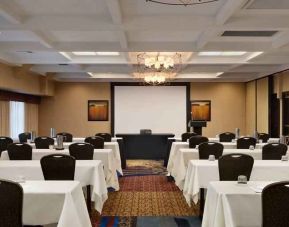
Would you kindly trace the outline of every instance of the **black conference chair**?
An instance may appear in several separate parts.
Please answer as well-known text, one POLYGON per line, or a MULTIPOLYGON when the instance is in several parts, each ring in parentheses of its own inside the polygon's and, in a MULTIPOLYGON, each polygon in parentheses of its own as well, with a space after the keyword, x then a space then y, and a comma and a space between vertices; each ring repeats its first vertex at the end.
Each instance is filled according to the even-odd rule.
POLYGON ((282 156, 286 155, 288 147, 287 146, 287 145, 279 143, 270 143, 263 146, 262 151, 262 160, 281 160, 282 156))
POLYGON ((23 197, 23 190, 21 186, 17 183, 5 180, 0 180, 0 226, 3 227, 22 227, 22 217, 23 197))
POLYGON ((60 132, 62 133, 57 133, 57 135, 62 135, 63 137, 63 142, 72 142, 73 140, 73 135, 69 133, 65 132, 60 132))
POLYGON ((98 133, 94 135, 97 136, 98 136, 103 138, 104 140, 104 142, 111 142, 112 138, 111 134, 107 133, 98 133))
POLYGON ((230 132, 225 132, 220 134, 219 135, 219 141, 222 142, 232 142, 233 139, 235 139, 235 134, 230 132))
POLYGON ((198 136, 192 136, 189 140, 189 148, 195 148, 196 146, 201 144, 202 143, 209 142, 208 138, 206 137, 200 136, 196 135, 198 136))
POLYGON ((32 160, 32 147, 30 145, 21 143, 13 143, 9 145, 7 149, 9 158, 11 160, 32 160))
POLYGON ((49 149, 49 145, 54 145, 54 139, 53 139, 49 137, 43 136, 45 137, 39 137, 35 138, 35 141, 34 139, 36 149, 49 149))
POLYGON ((74 143, 69 146, 69 151, 70 155, 74 157, 77 160, 92 160, 93 158, 94 152, 94 148, 92 144, 86 143, 74 143))
POLYGON ((18 136, 20 144, 21 143, 26 143, 28 139, 31 139, 31 133, 29 132, 23 132, 25 133, 20 133, 18 136))
POLYGON ((254 162, 254 161, 253 157, 249 155, 236 153, 237 154, 229 154, 221 156, 218 161, 220 182, 221 181, 237 181, 239 176, 244 174, 247 178, 248 181, 250 178, 254 162))
POLYGON ((241 137, 243 138, 239 138, 237 141, 237 149, 248 149, 251 147, 249 146, 254 146, 255 149, 256 143, 257 142, 255 138, 251 137, 241 137))
POLYGON ((13 141, 10 137, 6 137, 2 136, 0 138, 0 157, 2 152, 3 151, 7 150, 8 146, 9 145, 13 143, 13 141))
POLYGON ((289 211, 288 213, 289 205, 289 181, 282 181, 284 182, 279 182, 268 185, 263 189, 262 194, 262 227, 288 227, 289 219, 289 211))
POLYGON ((53 154, 42 157, 40 161, 42 170, 44 177, 45 180, 74 180, 75 170, 75 164, 76 162, 74 157, 68 155, 60 154, 53 154))
POLYGON ((187 133, 183 133, 181 136, 182 142, 187 142, 187 140, 191 138, 193 136, 197 136, 197 134, 193 132, 185 132, 187 133))
POLYGON ((209 155, 214 155, 216 159, 219 159, 220 156, 222 156, 224 147, 221 143, 209 142, 205 142, 200 144, 198 149, 199 151, 199 159, 208 159, 209 157, 209 155))
POLYGON ((104 139, 102 137, 96 136, 91 136, 93 137, 89 137, 85 138, 85 141, 83 142, 91 144, 94 146, 94 149, 103 149, 104 147, 104 139))
POLYGON ((261 139, 263 143, 267 143, 270 138, 270 135, 266 133, 258 133, 258 138, 260 141, 261 139))

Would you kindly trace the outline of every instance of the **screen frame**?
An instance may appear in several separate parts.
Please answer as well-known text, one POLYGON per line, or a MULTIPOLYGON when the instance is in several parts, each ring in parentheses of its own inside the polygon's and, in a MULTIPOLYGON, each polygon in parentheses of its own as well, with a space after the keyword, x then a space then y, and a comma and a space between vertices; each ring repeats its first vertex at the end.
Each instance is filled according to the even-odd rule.
MULTIPOLYGON (((114 137, 115 135, 115 128, 114 130, 115 122, 115 86, 153 86, 151 85, 147 85, 142 83, 136 82, 112 82, 111 85, 111 109, 110 107, 111 113, 111 133, 114 137)), ((188 82, 174 82, 163 85, 158 85, 161 86, 185 86, 186 88, 186 127, 188 132, 190 129, 189 124, 191 116, 191 112, 190 110, 191 106, 190 95, 190 83, 188 82)))

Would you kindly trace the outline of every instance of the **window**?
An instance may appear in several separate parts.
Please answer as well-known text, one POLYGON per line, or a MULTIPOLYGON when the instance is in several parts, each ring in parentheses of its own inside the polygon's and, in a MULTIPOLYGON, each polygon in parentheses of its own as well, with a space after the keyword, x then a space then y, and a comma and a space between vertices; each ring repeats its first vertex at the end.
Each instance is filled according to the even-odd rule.
POLYGON ((25 113, 24 102, 10 101, 10 135, 13 139, 17 139, 19 134, 23 132, 24 132, 25 118, 25 113))

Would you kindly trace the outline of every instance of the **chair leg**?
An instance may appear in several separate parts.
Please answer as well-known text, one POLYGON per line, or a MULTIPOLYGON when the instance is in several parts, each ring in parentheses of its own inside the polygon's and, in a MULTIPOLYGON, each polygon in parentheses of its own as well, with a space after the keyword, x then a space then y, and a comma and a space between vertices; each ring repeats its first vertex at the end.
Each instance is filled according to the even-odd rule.
POLYGON ((90 216, 91 214, 91 186, 89 185, 86 186, 87 192, 87 208, 90 216))
POLYGON ((200 208, 199 217, 202 221, 203 216, 205 201, 205 190, 204 188, 200 188, 200 208))

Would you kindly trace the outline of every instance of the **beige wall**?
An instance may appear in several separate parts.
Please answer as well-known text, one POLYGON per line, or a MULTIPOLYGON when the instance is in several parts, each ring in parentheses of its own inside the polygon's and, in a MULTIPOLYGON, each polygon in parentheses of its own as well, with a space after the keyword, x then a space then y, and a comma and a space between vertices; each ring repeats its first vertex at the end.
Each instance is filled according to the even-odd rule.
POLYGON ((109 121, 100 122, 88 121, 87 118, 87 100, 110 100, 110 83, 61 83, 59 82, 55 84, 55 95, 52 97, 43 97, 39 109, 39 135, 49 135, 50 129, 53 126, 58 132, 63 131, 71 132, 75 136, 82 137, 92 135, 98 132, 110 132, 110 122, 111 116, 109 116, 109 121))
POLYGON ((0 63, 0 89, 13 91, 23 93, 38 95, 53 95, 53 82, 51 82, 51 81, 47 83, 47 78, 43 76, 33 73, 28 70, 25 70, 25 66, 23 67, 14 67, 3 64, 0 63))
POLYGON ((256 83, 255 81, 251 81, 251 82, 246 83, 246 107, 245 105, 246 113, 246 131, 245 135, 252 135, 255 130, 256 120, 256 110, 255 106, 256 102, 256 98, 255 87, 256 83))
POLYGON ((269 129, 268 120, 269 113, 269 109, 268 102, 269 102, 268 97, 269 93, 268 86, 268 77, 256 81, 258 82, 257 83, 257 127, 257 131, 260 132, 264 133, 268 133, 269 129))
POLYGON ((208 122, 207 127, 203 129, 203 135, 210 137, 215 137, 219 133, 227 131, 235 132, 235 128, 240 128, 243 133, 245 130, 245 112, 246 90, 245 83, 191 83, 191 100, 211 100, 211 122, 208 122))

